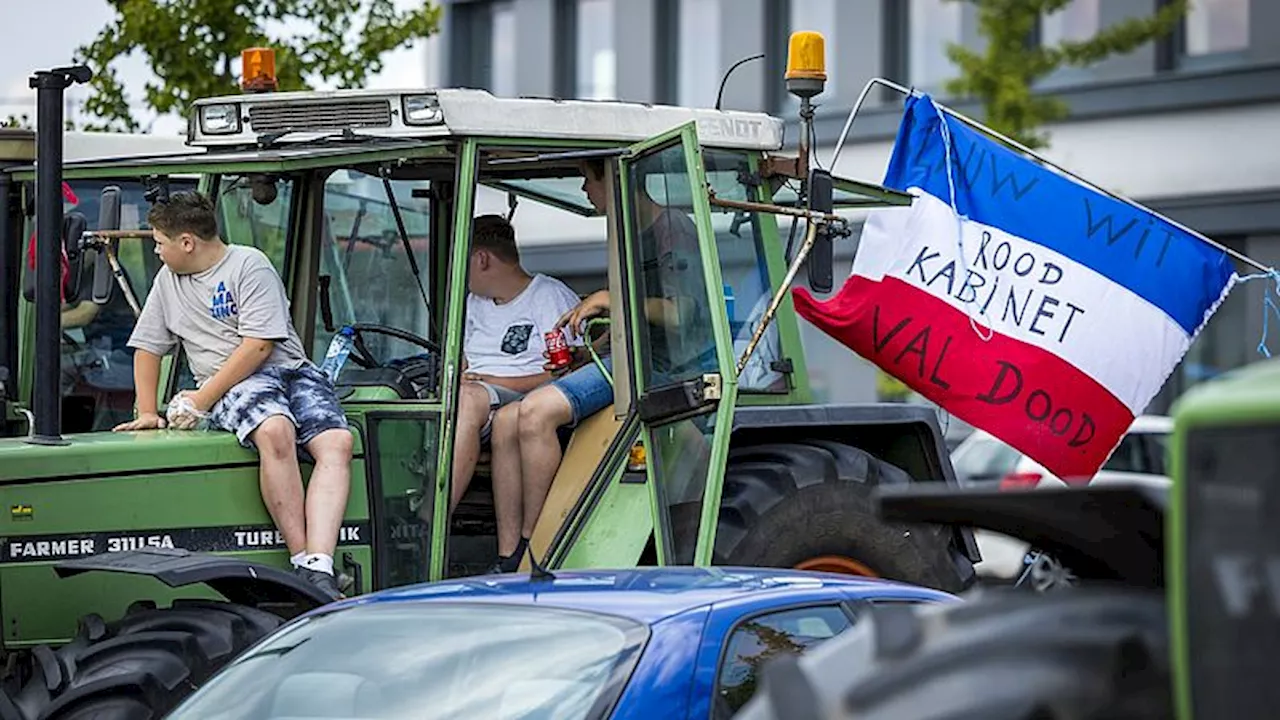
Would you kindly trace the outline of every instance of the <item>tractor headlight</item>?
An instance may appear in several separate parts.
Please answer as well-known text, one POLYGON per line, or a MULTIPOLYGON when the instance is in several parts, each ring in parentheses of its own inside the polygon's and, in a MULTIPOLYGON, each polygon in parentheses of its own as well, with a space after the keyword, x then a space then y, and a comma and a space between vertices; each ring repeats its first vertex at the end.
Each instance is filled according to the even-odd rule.
POLYGON ((241 131, 241 122, 238 103, 203 105, 199 111, 200 126, 203 133, 210 135, 219 135, 234 134, 241 131))
POLYGON ((431 125, 443 123, 443 113, 439 105, 438 98, 433 94, 427 95, 416 95, 404 97, 402 101, 404 117, 404 122, 409 125, 431 125))

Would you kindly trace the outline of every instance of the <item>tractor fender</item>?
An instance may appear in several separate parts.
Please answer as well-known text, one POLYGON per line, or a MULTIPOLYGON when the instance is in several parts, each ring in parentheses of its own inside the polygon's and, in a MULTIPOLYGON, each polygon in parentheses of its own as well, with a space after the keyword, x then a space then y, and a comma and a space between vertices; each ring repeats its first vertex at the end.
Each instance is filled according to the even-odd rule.
MULTIPOLYGON (((735 408, 731 447, 768 443, 830 440, 851 445, 905 471, 915 481, 913 485, 959 487, 936 411, 930 406, 893 403, 873 404, 838 404, 779 406, 745 406, 735 408)), ((962 526, 955 528, 959 549, 974 564, 982 559, 971 530, 962 526)))
POLYGON ((203 583, 222 595, 230 602, 252 607, 286 605, 308 610, 325 605, 329 600, 319 589, 297 576, 276 568, 228 557, 179 549, 149 547, 140 549, 106 553, 55 563, 54 569, 58 576, 64 578, 88 572, 117 572, 152 577, 173 588, 203 583))
POLYGON ((1080 579, 1111 581, 1145 589, 1164 587, 1164 532, 1168 490, 1138 483, 1116 483, 1107 485, 997 491, 978 488, 951 488, 923 485, 877 488, 876 511, 884 520, 947 524, 984 528, 1020 539, 1058 559, 1080 579))

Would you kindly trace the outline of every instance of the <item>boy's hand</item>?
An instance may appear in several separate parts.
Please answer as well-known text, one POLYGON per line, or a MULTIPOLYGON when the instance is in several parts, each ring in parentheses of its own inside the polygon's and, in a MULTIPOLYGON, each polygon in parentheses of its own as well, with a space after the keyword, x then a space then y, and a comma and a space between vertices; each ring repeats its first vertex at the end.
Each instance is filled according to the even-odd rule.
POLYGON ((569 350, 572 356, 572 361, 568 364, 562 367, 557 367, 552 365, 549 360, 549 352, 544 350, 542 355, 546 361, 543 367, 545 371, 551 374, 553 378, 558 378, 577 369, 590 361, 589 356, 581 346, 570 346, 569 350))
POLYGON ((200 426, 201 422, 209 416, 206 409, 201 407, 198 401, 200 396, 197 391, 182 391, 172 399, 167 409, 166 418, 170 427, 174 429, 185 430, 193 430, 200 426))
POLYGON ((124 423, 118 425, 113 428, 113 432, 133 431, 137 431, 166 428, 167 424, 166 420, 157 413, 142 413, 134 420, 124 423))
POLYGON ((582 335, 582 327, 587 319, 607 314, 609 310, 609 296, 607 290, 601 290, 593 293, 582 300, 573 308, 566 312, 560 317, 555 325, 556 330, 568 326, 571 337, 575 338, 582 335))

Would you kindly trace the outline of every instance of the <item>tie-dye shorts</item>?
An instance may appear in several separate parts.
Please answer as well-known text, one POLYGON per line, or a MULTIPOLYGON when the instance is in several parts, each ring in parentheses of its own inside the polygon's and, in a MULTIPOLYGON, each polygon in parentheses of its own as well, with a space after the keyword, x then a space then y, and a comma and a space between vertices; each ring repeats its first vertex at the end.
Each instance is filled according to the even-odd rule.
POLYGON ((209 420, 212 426, 234 433, 244 447, 254 447, 250 436, 269 416, 280 415, 288 418, 295 426, 298 446, 304 445, 328 429, 348 429, 348 424, 330 380, 311 363, 296 369, 280 366, 263 367, 230 389, 212 408, 209 420))

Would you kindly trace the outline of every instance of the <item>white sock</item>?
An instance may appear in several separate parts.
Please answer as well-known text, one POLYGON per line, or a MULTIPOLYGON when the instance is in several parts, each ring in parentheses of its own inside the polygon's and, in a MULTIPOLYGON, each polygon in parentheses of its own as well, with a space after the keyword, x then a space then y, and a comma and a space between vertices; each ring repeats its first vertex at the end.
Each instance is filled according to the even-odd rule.
POLYGON ((290 562, 292 566, 297 567, 302 565, 307 555, 306 551, 304 550, 295 554, 290 557, 290 562))
POLYGON ((308 553, 302 563, 303 567, 328 574, 333 575, 333 558, 331 555, 316 553, 308 553))

